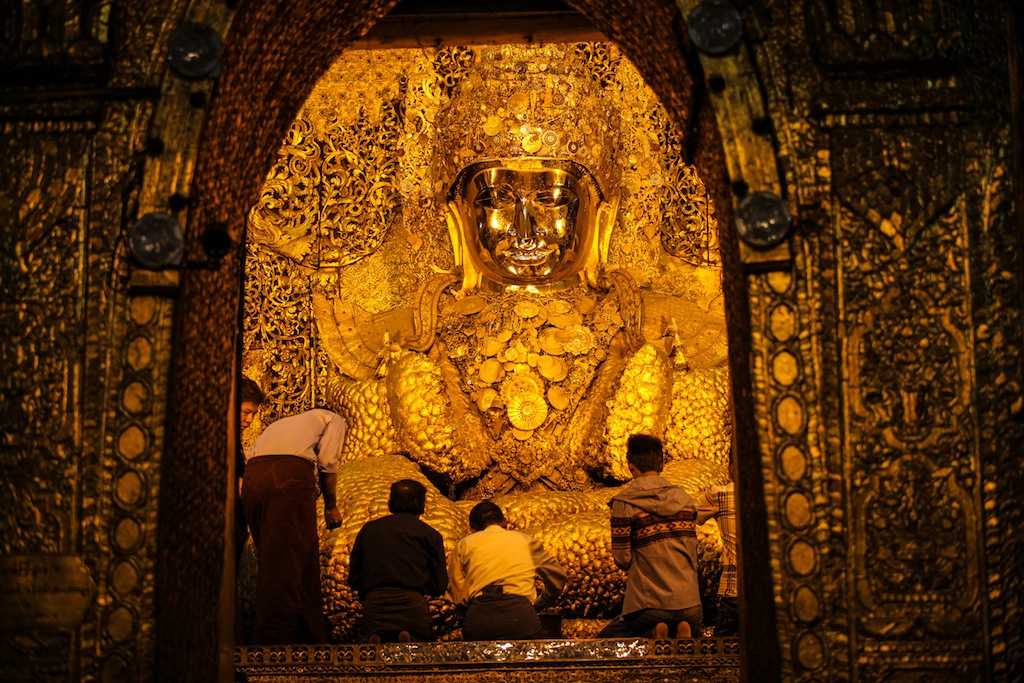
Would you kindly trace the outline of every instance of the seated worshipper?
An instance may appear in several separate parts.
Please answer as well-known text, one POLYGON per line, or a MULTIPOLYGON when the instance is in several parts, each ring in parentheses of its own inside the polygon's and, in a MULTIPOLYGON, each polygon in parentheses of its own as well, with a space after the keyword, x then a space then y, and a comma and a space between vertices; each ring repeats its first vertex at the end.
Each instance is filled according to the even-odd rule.
POLYGON ((627 441, 627 464, 634 480, 610 501, 612 553, 616 565, 628 573, 622 612, 599 633, 600 637, 645 637, 668 638, 669 627, 677 627, 676 637, 689 637, 700 628, 702 617, 697 568, 696 513, 689 495, 682 489, 660 476, 663 463, 662 442, 655 437, 633 434, 627 441))
POLYGON ((694 502, 697 513, 697 523, 702 524, 712 517, 718 521, 723 541, 723 569, 718 588, 718 606, 715 618, 714 636, 732 636, 738 633, 738 589, 736 547, 737 543, 735 495, 734 483, 730 481, 727 485, 715 486, 695 498, 694 502))
POLYGON ((345 440, 346 424, 342 417, 327 409, 313 409, 275 422, 268 426, 249 448, 242 488, 242 499, 256 549, 257 569, 253 639, 254 644, 328 643, 329 630, 322 604, 316 505, 319 486, 324 498, 324 519, 329 530, 342 524, 336 500, 336 476, 337 458, 345 440))
POLYGON ((350 555, 348 583, 358 594, 363 608, 360 636, 363 642, 387 642, 432 641, 433 633, 426 595, 437 597, 444 593, 447 583, 443 538, 435 529, 419 519, 425 508, 426 488, 419 482, 408 478, 392 483, 388 505, 391 515, 367 522, 357 534, 350 555))
POLYGON ((459 541, 449 557, 448 566, 449 581, 447 597, 459 607, 464 608, 463 637, 467 640, 537 639, 543 635, 538 611, 553 603, 559 596, 566 582, 566 572, 545 549, 540 542, 519 531, 507 530, 503 511, 494 502, 484 501, 474 506, 469 515, 469 523, 474 532, 459 541), (535 584, 538 578, 544 585, 538 597, 535 584))

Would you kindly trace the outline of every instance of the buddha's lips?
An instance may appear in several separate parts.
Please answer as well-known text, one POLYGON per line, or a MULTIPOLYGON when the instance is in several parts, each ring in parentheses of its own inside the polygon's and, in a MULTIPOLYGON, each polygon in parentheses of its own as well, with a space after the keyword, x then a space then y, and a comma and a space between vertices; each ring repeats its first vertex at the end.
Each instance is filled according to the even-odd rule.
POLYGON ((511 248, 505 251, 505 254, 511 258, 514 262, 529 264, 540 262, 545 260, 557 249, 549 247, 544 246, 527 249, 517 249, 511 248))

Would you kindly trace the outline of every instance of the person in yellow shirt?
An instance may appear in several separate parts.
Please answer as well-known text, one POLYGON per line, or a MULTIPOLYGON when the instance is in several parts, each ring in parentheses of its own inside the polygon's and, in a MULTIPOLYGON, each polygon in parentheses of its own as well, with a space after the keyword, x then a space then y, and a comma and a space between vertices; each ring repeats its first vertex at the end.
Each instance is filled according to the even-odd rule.
POLYGON ((512 640, 541 638, 542 632, 538 611, 554 603, 564 587, 567 576, 565 571, 537 540, 521 532, 507 529, 503 511, 493 502, 485 501, 476 505, 470 512, 469 523, 474 532, 459 541, 450 555, 447 568, 449 580, 447 598, 464 610, 463 637, 467 640, 512 640), (535 585, 538 578, 544 587, 538 595, 535 585))

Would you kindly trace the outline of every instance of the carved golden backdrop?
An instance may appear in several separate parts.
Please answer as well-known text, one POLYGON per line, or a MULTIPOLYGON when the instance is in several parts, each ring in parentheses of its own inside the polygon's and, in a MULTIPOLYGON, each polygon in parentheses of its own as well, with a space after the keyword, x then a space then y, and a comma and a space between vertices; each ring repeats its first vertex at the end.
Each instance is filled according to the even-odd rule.
MULTIPOLYGON (((472 49, 446 49, 438 51, 400 50, 350 51, 325 75, 292 126, 249 218, 249 256, 246 268, 245 373, 260 380, 272 398, 265 419, 303 409, 325 398, 328 352, 313 323, 312 294, 320 293, 361 320, 411 304, 420 283, 430 275, 453 272, 452 252, 445 227, 441 183, 435 168, 432 121, 441 100, 475 56, 472 49)), ((687 348, 687 360, 696 367, 716 367, 726 357, 714 207, 693 167, 682 163, 684 139, 629 62, 606 44, 582 44, 568 48, 579 52, 618 99, 628 105, 622 119, 625 142, 620 160, 626 169, 621 184, 623 199, 610 247, 609 265, 627 269, 641 286, 700 308, 706 314, 702 320, 689 307, 676 317, 677 332, 687 348)), ((355 378, 372 376, 373 357, 345 358, 339 352, 334 359, 343 374, 355 378)), ((362 347, 379 347, 385 324, 359 330, 362 347)), ((669 301, 647 318, 652 327, 676 312, 669 301)))
MULTIPOLYGON (((349 52, 323 77, 295 121, 250 215, 243 372, 261 382, 272 397, 263 422, 325 402, 345 416, 350 426, 340 474, 339 499, 349 501, 344 528, 324 537, 328 608, 342 638, 351 636, 358 608, 343 581, 351 539, 365 521, 386 511, 387 484, 403 475, 421 478, 431 491, 426 518, 452 543, 466 533, 467 500, 498 496, 513 525, 540 536, 570 570, 570 583, 558 608, 573 617, 609 617, 616 611, 624 578, 609 558, 607 501, 626 479, 624 451, 627 434, 644 430, 665 439, 671 477, 693 493, 728 479, 731 426, 720 264, 714 206, 694 168, 683 162, 685 138, 630 63, 610 44, 586 43, 537 48, 520 46, 349 52), (552 293, 524 290, 472 294, 452 288, 458 272, 443 214, 450 178, 485 149, 512 144, 500 153, 587 160, 608 196, 621 197, 619 216, 606 249, 606 283, 596 289, 582 284, 552 293), (475 80, 473 104, 456 124, 437 125, 453 91, 464 80, 505 77, 515 78, 510 93, 496 100, 484 81, 475 80), (519 77, 542 83, 545 89, 523 93, 519 77), (535 126, 524 111, 543 107, 543 126, 535 126), (600 101, 581 96, 591 89, 600 92, 600 101), (566 82, 587 78, 584 89, 566 82)), ((713 524, 700 531, 705 594, 712 605, 721 542, 713 524)), ((594 624, 574 624, 577 633, 593 632, 594 624)), ((441 623, 452 615, 439 605, 441 623)))
MULTIPOLYGON (((1008 181, 1009 139, 1005 65, 1005 8, 999 3, 948 4, 934 14, 906 4, 869 16, 856 4, 811 0, 777 4, 772 11, 802 18, 804 32, 773 27, 765 16, 746 15, 748 32, 769 38, 751 49, 751 59, 763 63, 785 58, 792 65, 763 82, 791 197, 806 226, 793 242, 793 263, 779 272, 749 275, 754 390, 776 596, 781 596, 777 642, 787 644, 781 661, 784 680, 1020 680, 1020 620, 1018 573, 1004 570, 1016 561, 1019 466, 1005 460, 1021 448, 1020 413, 1020 264, 1008 181)), ((743 64, 716 64, 727 80, 743 64)))

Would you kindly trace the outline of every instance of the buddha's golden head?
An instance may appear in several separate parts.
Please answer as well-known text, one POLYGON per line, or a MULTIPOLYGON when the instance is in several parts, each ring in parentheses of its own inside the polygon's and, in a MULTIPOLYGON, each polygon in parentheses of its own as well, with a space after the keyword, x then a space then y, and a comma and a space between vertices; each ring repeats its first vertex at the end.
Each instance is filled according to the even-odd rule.
POLYGON ((601 229, 614 215, 608 208, 592 175, 581 164, 565 159, 528 157, 524 158, 481 161, 467 166, 459 176, 448 197, 449 220, 453 239, 463 253, 462 266, 469 283, 487 282, 505 286, 549 286, 574 280, 579 274, 594 271, 599 266, 600 236, 609 231, 601 229))
POLYGON ((553 288, 573 283, 584 277, 594 283, 605 257, 618 203, 619 161, 616 157, 619 122, 617 110, 606 100, 597 79, 587 71, 586 55, 571 47, 517 48, 483 48, 470 71, 452 93, 449 105, 438 114, 440 177, 447 189, 447 216, 456 262, 463 270, 463 289, 516 287, 553 288))

